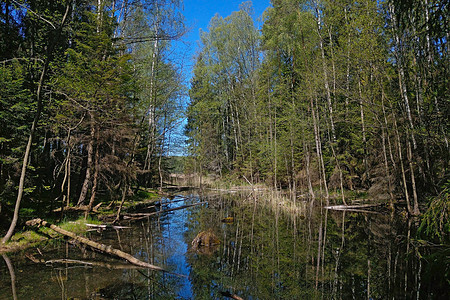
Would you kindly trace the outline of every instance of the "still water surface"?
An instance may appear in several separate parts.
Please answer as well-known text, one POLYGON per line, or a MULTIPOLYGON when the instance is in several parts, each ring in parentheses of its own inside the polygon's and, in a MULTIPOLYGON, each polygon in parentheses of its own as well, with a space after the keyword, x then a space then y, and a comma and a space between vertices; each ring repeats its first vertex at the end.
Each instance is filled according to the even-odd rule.
POLYGON ((311 210, 301 203, 295 211, 285 209, 284 205, 274 205, 264 197, 251 194, 229 194, 201 195, 191 194, 179 195, 171 200, 163 198, 161 210, 206 201, 207 203, 135 221, 121 223, 132 228, 88 233, 90 238, 130 253, 139 259, 161 266, 179 275, 135 268, 122 261, 64 241, 46 245, 0 259, 0 299, 224 299, 233 294, 246 299, 449 299, 449 249, 423 249, 413 238, 413 223, 381 213, 365 213, 332 211, 316 208, 311 210), (199 232, 211 229, 222 242, 215 247, 193 251, 191 242, 199 232), (90 264, 47 262, 58 259, 81 260, 90 264))

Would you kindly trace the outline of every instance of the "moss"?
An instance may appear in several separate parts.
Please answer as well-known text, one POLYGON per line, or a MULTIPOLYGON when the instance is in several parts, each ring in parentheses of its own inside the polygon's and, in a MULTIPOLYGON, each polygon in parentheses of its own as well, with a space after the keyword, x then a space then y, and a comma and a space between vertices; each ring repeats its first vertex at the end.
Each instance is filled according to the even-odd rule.
MULTIPOLYGON (((52 238, 57 238, 62 236, 51 229, 46 227, 41 227, 35 230, 28 230, 23 232, 19 232, 13 235, 8 243, 0 249, 0 253, 5 252, 11 252, 16 251, 30 247, 42 242, 48 240, 52 238)), ((65 220, 56 225, 64 229, 72 232, 76 234, 83 234, 87 229, 87 223, 92 224, 102 224, 99 220, 88 217, 87 219, 81 216, 76 220, 65 220)))
MULTIPOLYGON (((61 235, 46 227, 41 227, 38 229, 15 233, 6 245, 0 245, 0 253, 4 253, 17 251, 34 246, 38 243, 51 239, 60 237, 61 235)), ((64 229, 72 232, 76 234, 83 234, 88 228, 86 224, 103 224, 96 216, 115 215, 118 211, 114 208, 104 210, 100 210, 98 214, 94 217, 89 216, 86 220, 82 214, 76 219, 65 218, 62 222, 56 223, 50 218, 45 220, 50 223, 54 224, 64 229)), ((123 209, 127 209, 143 203, 152 203, 160 199, 162 197, 156 191, 148 189, 144 190, 140 189, 132 199, 124 202, 123 209)), ((26 219, 30 219, 35 216, 30 211, 30 216, 26 219)), ((115 204, 118 205, 119 201, 115 204)))
POLYGON ((106 209, 108 210, 103 210, 99 211, 99 215, 103 216, 104 215, 110 215, 115 213, 116 211, 113 209, 106 209))
POLYGON ((28 243, 32 243, 41 241, 45 239, 45 237, 34 231, 26 231, 24 232, 16 233, 15 235, 11 237, 11 241, 10 244, 24 245, 28 243))
POLYGON ((135 194, 135 198, 140 200, 145 199, 158 198, 159 196, 157 192, 153 190, 145 190, 139 189, 135 194))

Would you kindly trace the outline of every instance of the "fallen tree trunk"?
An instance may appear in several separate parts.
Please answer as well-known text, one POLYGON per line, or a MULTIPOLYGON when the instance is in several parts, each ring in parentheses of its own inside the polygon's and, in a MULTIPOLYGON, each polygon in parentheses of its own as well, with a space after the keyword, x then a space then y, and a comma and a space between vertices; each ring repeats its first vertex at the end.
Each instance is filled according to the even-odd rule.
POLYGON ((368 204, 350 205, 340 205, 326 206, 325 209, 338 210, 346 210, 357 209, 372 208, 381 207, 385 206, 385 203, 377 203, 375 204, 368 204))
POLYGON ((204 204, 208 202, 199 202, 197 203, 191 204, 165 210, 158 211, 150 213, 132 213, 122 214, 123 218, 126 219, 136 219, 143 218, 172 211, 188 208, 194 206, 204 204))
POLYGON ((69 259, 55 259, 51 260, 41 260, 37 262, 48 264, 46 265, 55 265, 59 264, 66 265, 70 264, 73 265, 82 265, 94 267, 103 267, 111 270, 116 269, 120 270, 122 269, 126 270, 131 269, 143 269, 143 267, 141 266, 132 265, 128 264, 113 264, 104 262, 92 261, 85 261, 69 259))
POLYGON ((114 264, 105 262, 95 261, 86 261, 70 259, 56 259, 46 260, 41 258, 37 258, 30 254, 25 254, 25 256, 33 262, 38 264, 55 265, 60 264, 67 265, 71 264, 72 265, 82 265, 94 267, 104 267, 110 269, 144 269, 143 267, 130 264, 114 264))
MULTIPOLYGON (((61 212, 62 209, 65 212, 86 212, 90 210, 88 205, 82 205, 74 207, 66 206, 61 209, 61 207, 54 209, 53 212, 61 212)), ((103 203, 99 203, 99 204, 92 208, 91 212, 98 213, 98 209, 102 204, 103 203)))
POLYGON ((63 229, 55 225, 49 223, 44 220, 37 218, 26 222, 26 226, 43 226, 48 227, 58 233, 62 234, 71 238, 79 242, 87 245, 98 250, 124 259, 133 264, 138 266, 155 270, 169 272, 164 269, 160 267, 141 261, 129 254, 120 250, 114 248, 109 245, 102 244, 91 240, 84 237, 79 236, 69 231, 63 229))
POLYGON ((222 295, 229 298, 237 300, 245 300, 239 296, 235 294, 231 294, 230 292, 221 292, 222 295))
POLYGON ((378 214, 380 213, 376 210, 368 210, 370 209, 381 208, 385 206, 385 205, 386 204, 383 203, 379 204, 371 204, 351 205, 341 205, 327 206, 324 208, 329 210, 344 211, 355 212, 364 213, 378 214))
POLYGON ((106 224, 92 224, 86 223, 86 226, 93 228, 102 229, 113 229, 117 230, 120 229, 129 229, 133 227, 125 226, 118 226, 106 224))

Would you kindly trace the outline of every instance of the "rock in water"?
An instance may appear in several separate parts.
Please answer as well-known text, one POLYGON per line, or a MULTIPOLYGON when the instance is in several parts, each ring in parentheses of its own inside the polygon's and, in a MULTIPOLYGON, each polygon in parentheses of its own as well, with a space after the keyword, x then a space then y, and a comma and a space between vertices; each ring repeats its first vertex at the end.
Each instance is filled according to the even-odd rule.
POLYGON ((192 242, 192 246, 194 250, 198 250, 203 247, 211 247, 219 244, 221 242, 220 241, 216 235, 215 235, 211 229, 208 229, 210 230, 200 232, 193 240, 192 242))

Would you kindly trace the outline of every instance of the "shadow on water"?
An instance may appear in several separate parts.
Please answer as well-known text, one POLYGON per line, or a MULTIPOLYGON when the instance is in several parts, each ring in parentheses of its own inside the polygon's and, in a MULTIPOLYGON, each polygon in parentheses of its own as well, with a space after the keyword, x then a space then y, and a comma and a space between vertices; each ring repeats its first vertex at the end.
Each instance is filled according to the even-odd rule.
POLYGON ((133 228, 119 231, 90 232, 88 237, 130 253, 140 259, 166 268, 172 272, 187 275, 182 277, 156 271, 135 268, 121 261, 87 249, 82 245, 66 242, 44 245, 4 259, 5 263, 0 264, 0 299, 226 299, 225 295, 235 295, 246 299, 446 299, 449 291, 448 249, 423 249, 413 238, 414 223, 387 215, 325 210, 317 208, 310 212, 304 211, 306 205, 299 204, 300 209, 293 213, 280 205, 273 205, 262 196, 238 193, 203 196, 185 194, 166 201, 159 209, 173 208, 208 200, 208 204, 173 211, 146 219, 122 224, 133 228), (212 232, 220 239, 220 244, 210 248, 192 249, 191 242, 201 230, 212 232), (68 259, 86 262, 71 263, 67 261, 50 264, 44 262, 57 259, 68 259))

